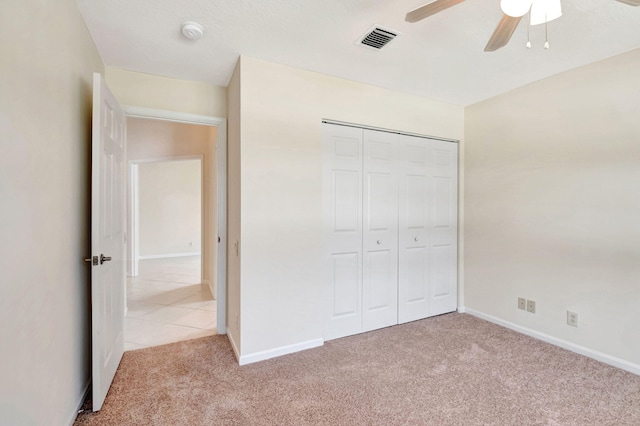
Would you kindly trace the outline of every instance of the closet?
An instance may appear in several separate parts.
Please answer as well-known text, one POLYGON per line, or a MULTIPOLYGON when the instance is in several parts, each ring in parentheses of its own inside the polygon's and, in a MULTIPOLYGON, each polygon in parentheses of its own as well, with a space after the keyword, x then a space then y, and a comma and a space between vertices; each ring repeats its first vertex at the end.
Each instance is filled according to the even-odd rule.
POLYGON ((323 122, 324 179, 323 186, 325 254, 325 287, 327 298, 324 337, 328 340, 454 311, 457 305, 457 179, 458 143, 386 131, 361 128, 349 125, 323 122))

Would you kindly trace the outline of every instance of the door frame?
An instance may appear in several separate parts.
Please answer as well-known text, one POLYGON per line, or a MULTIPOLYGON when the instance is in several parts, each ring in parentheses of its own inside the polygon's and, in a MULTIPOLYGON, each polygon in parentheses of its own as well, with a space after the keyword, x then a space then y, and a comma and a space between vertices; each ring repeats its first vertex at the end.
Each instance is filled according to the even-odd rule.
POLYGON ((211 173, 211 178, 216 180, 216 208, 210 210, 217 213, 217 230, 216 269, 215 280, 216 284, 217 334, 226 334, 226 310, 227 288, 226 272, 227 246, 227 119, 222 117, 201 115, 149 108, 130 106, 122 106, 126 117, 150 119, 190 124, 205 125, 217 127, 215 173, 211 173))
MULTIPOLYGON (((133 277, 138 276, 139 259, 141 261, 140 250, 140 241, 139 232, 140 228, 139 213, 139 201, 140 197, 139 180, 139 165, 144 164, 163 163, 198 160, 200 164, 200 179, 201 187, 200 196, 201 208, 200 212, 201 216, 200 229, 201 245, 200 243, 199 252, 201 256, 200 269, 200 282, 204 284, 204 246, 205 242, 204 229, 204 202, 205 198, 204 189, 204 159, 203 155, 193 155, 189 156, 159 157, 141 159, 128 161, 128 184, 130 197, 128 200, 128 234, 129 236, 127 244, 127 275, 133 277)), ((207 284, 213 292, 212 283, 208 282, 207 284)))

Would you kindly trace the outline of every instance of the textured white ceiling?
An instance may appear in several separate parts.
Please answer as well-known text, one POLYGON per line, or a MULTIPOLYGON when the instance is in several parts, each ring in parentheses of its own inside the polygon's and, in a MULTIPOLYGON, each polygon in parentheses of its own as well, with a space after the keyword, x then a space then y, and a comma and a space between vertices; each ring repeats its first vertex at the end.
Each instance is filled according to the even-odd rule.
POLYGON ((632 7, 613 0, 563 0, 563 16, 549 24, 550 50, 543 49, 544 26, 531 27, 532 50, 526 49, 527 27, 523 19, 508 46, 493 53, 485 53, 483 49, 502 14, 497 0, 469 0, 415 24, 404 22, 405 13, 430 1, 422 0, 77 0, 78 5, 106 65, 142 72, 227 86, 235 63, 240 54, 462 105, 468 105, 557 73, 640 47, 640 7, 632 7), (380 51, 373 51, 353 44, 373 23, 398 31, 402 34, 380 51), (180 33, 180 24, 188 20, 198 21, 206 29, 204 38, 196 42, 184 39, 180 33))

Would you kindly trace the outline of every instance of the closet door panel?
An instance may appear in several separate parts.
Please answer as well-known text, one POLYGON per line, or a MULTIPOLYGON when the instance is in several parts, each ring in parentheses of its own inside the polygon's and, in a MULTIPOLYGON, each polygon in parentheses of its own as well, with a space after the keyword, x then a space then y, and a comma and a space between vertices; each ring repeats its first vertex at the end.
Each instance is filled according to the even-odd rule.
POLYGON ((363 278, 363 332, 396 324, 397 320, 397 246, 398 242, 397 223, 398 184, 397 175, 397 135, 392 133, 364 130, 364 151, 363 242, 364 273, 363 278))
POLYGON ((388 309, 390 303, 389 282, 396 280, 394 275, 396 269, 394 265, 395 261, 392 250, 369 250, 366 254, 365 264, 367 268, 365 272, 365 279, 367 286, 365 306, 368 312, 371 313, 380 310, 388 309))
POLYGON ((430 262, 428 240, 428 236, 430 193, 430 181, 429 172, 430 152, 428 141, 423 138, 401 135, 399 142, 399 243, 398 323, 403 323, 427 317, 429 313, 429 290, 430 262))
POLYGON ((457 212, 458 184, 457 180, 458 164, 458 144, 439 141, 430 141, 432 155, 430 187, 433 199, 430 208, 430 221, 429 232, 430 236, 429 261, 432 266, 429 279, 430 283, 430 315, 432 316, 454 311, 457 306, 457 255, 458 221, 457 212))
POLYGON ((324 124, 323 129, 324 167, 323 203, 324 201, 325 254, 327 277, 326 304, 329 315, 325 324, 324 339, 333 339, 362 332, 362 152, 362 130, 349 127, 328 125, 324 124))
POLYGON ((332 303, 332 316, 337 319, 343 317, 354 316, 358 315, 360 303, 359 304, 360 292, 358 286, 360 272, 359 271, 361 266, 359 253, 355 252, 351 253, 347 253, 331 254, 333 278, 332 276, 332 288, 333 292, 332 303))

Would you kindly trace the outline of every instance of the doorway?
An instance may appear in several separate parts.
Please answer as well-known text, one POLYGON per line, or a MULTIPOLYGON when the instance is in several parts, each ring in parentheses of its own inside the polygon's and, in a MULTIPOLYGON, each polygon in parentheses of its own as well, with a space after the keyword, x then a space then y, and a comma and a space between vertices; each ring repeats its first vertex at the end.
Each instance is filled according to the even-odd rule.
POLYGON ((223 241, 226 236, 225 200, 226 196, 226 127, 223 119, 186 115, 161 111, 124 108, 127 115, 127 129, 129 169, 127 268, 128 277, 127 323, 125 339, 128 350, 213 334, 226 332, 225 314, 226 286, 224 263, 226 258, 223 241), (150 188, 155 188, 156 193, 146 193, 150 188))
MULTIPOLYGON (((125 350, 130 350, 215 334, 216 320, 215 314, 216 306, 210 287, 203 279, 202 269, 203 221, 203 186, 202 156, 193 158, 176 158, 166 161, 135 161, 131 162, 132 216, 132 233, 136 235, 134 239, 134 264, 135 275, 127 278, 127 313, 125 321, 125 350)), ((140 135, 134 133, 140 127, 133 125, 135 143, 141 143, 140 135)), ((145 127, 146 132, 157 129, 145 127)), ((185 141, 185 143, 197 143, 197 141, 185 141)), ((192 131, 191 136, 199 136, 192 131)), ((144 137, 153 136, 152 132, 144 137)))

